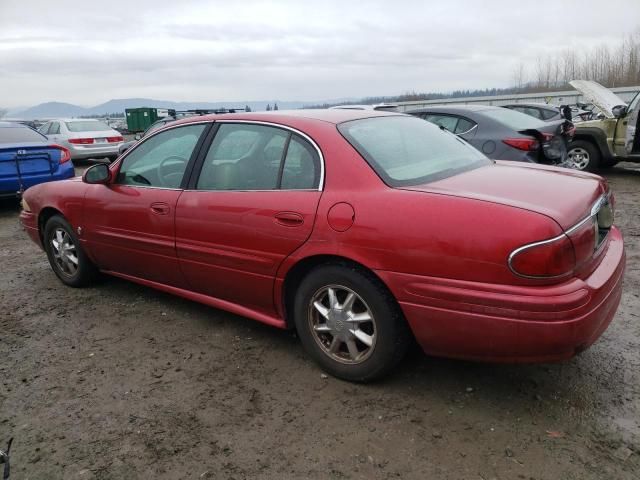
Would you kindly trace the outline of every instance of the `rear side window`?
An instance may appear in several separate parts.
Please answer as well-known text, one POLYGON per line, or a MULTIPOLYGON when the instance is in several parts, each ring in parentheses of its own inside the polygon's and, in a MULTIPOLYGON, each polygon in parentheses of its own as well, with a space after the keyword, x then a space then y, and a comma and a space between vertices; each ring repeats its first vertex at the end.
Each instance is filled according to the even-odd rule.
POLYGON ((356 120, 342 123, 337 127, 342 134, 387 184, 393 187, 416 185, 444 178, 492 163, 480 152, 453 134, 442 130, 430 123, 411 116, 389 116, 356 120))
POLYGON ((57 122, 52 122, 48 132, 48 134, 59 134, 60 132, 60 124, 57 122))
POLYGON ((307 141, 287 130, 263 125, 235 123, 231 124, 221 124, 206 156, 197 184, 198 190, 235 190, 244 191, 290 189, 309 189, 317 187, 319 180, 320 164, 317 152, 307 141))
POLYGON ((83 132, 104 131, 108 131, 112 129, 109 126, 103 122, 99 121, 74 121, 72 122, 65 122, 67 129, 71 132, 83 132))
POLYGON ((459 134, 463 134, 467 132, 477 125, 476 124, 476 123, 464 118, 459 118, 458 122, 455 129, 454 133, 459 134))
POLYGON ((44 142, 48 139, 41 134, 30 128, 21 126, 14 127, 0 127, 0 143, 19 143, 23 142, 27 143, 34 142, 44 142))
POLYGON ((513 130, 536 129, 544 127, 545 125, 541 120, 517 111, 504 108, 488 108, 479 112, 484 116, 492 119, 513 130))
POLYGON ((545 120, 548 120, 552 118, 560 113, 553 110, 545 109, 541 109, 542 118, 545 120))
POLYGON ((446 115, 431 114, 426 116, 425 119, 428 121, 444 128, 451 132, 455 132, 456 125, 458 120, 457 117, 446 115))

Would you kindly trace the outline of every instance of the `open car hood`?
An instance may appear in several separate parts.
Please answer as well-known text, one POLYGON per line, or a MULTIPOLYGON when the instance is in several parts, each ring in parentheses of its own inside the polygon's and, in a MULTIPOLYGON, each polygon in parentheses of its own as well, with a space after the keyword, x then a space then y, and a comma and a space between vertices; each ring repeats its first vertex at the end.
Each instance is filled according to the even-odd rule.
POLYGON ((615 118, 612 112, 613 108, 617 106, 627 106, 627 104, 610 90, 596 82, 585 80, 573 80, 568 82, 585 97, 590 102, 600 109, 607 118, 615 118))

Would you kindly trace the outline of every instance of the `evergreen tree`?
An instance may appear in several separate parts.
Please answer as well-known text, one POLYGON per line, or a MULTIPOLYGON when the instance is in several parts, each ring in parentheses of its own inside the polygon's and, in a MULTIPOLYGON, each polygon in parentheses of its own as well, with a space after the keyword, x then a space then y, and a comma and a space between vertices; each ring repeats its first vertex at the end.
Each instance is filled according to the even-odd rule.
POLYGON ((273 109, 274 111, 278 110, 278 106, 277 103, 275 103, 273 109))
POLYGON ((245 112, 250 112, 252 111, 248 104, 246 105, 245 106, 245 112))
POLYGON ((266 111, 271 111, 272 109, 270 104, 267 104, 266 111))

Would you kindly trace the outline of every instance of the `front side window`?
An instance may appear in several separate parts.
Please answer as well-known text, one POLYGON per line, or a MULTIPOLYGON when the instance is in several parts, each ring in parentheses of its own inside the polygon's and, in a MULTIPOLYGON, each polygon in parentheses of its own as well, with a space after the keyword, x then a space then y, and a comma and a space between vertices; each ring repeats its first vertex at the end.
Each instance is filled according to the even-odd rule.
POLYGON ((338 126, 339 131, 370 165, 385 183, 393 187, 416 185, 449 177, 459 173, 493 163, 489 159, 462 139, 429 123, 414 117, 404 116, 390 116, 355 120, 343 123, 338 126))
POLYGON ((134 149, 123 159, 118 175, 116 183, 125 185, 148 186, 164 188, 179 188, 181 184, 188 163, 199 139, 206 126, 205 123, 174 128, 154 135, 134 149))
POLYGON ((317 154, 308 142, 289 131, 274 127, 262 125, 235 123, 231 124, 221 124, 206 156, 197 184, 198 190, 241 190, 246 191, 288 189, 308 189, 317 186, 320 168, 317 154))

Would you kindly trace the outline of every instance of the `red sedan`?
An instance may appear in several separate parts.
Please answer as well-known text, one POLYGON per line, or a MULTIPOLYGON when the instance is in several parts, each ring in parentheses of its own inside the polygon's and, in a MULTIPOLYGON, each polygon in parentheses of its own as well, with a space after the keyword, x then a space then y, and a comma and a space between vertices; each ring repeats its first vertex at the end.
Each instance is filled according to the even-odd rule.
POLYGON ((421 119, 393 113, 345 110, 304 110, 292 112, 252 113, 189 118, 151 134, 111 165, 94 165, 80 178, 34 186, 25 193, 21 221, 31 238, 45 249, 54 272, 67 286, 87 286, 99 271, 243 315, 279 328, 295 328, 309 354, 330 374, 354 381, 372 380, 388 372, 402 357, 413 336, 428 354, 491 361, 550 361, 568 358, 591 345, 608 326, 619 304, 625 259, 622 236, 613 223, 613 197, 604 179, 594 175, 528 164, 491 161, 457 137, 421 119))

